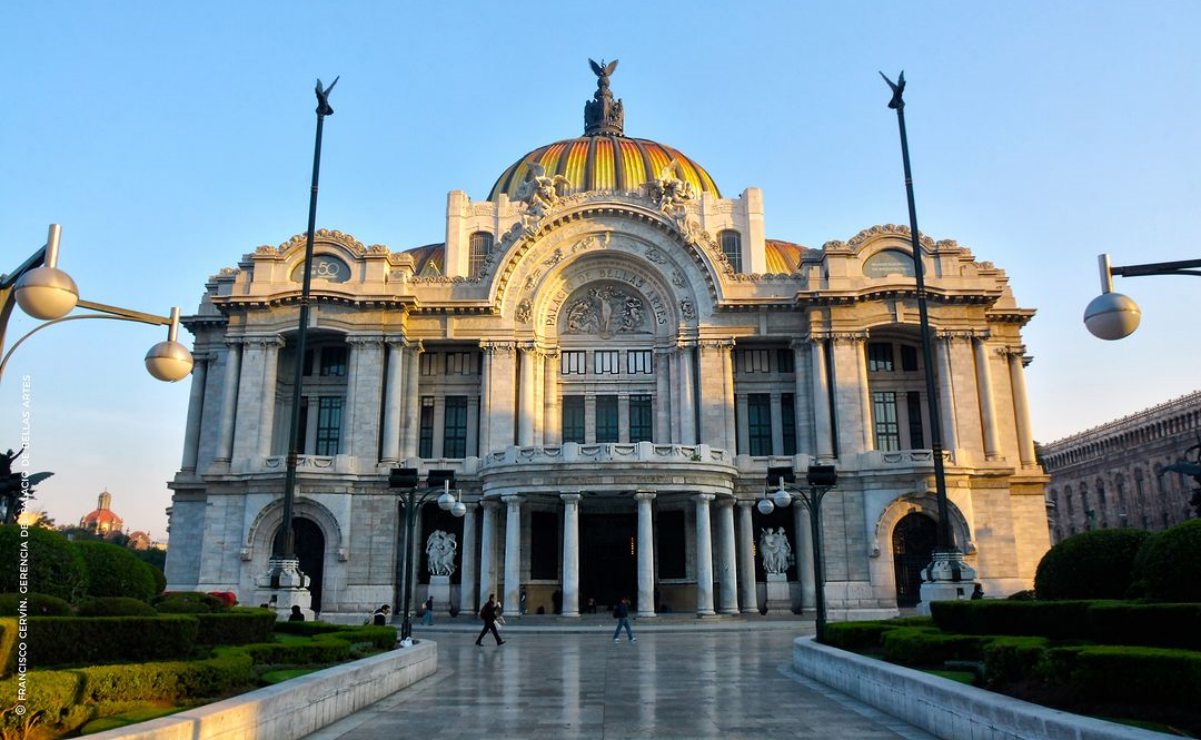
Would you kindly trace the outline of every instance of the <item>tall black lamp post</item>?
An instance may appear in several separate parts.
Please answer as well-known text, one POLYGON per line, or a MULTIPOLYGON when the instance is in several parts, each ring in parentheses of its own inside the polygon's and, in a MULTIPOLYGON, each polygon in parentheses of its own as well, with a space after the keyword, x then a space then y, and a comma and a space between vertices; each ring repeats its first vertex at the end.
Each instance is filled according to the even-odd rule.
POLYGON ((439 508, 460 519, 466 514, 466 506, 450 492, 455 480, 455 471, 439 469, 429 471, 426 490, 419 492, 420 476, 416 468, 392 468, 388 479, 389 487, 398 491, 404 511, 405 518, 404 522, 405 532, 402 566, 402 623, 400 639, 412 637, 412 599, 415 582, 414 570, 417 559, 414 555, 414 531, 419 507, 436 498, 439 508))
POLYGON ((765 497, 758 502, 757 506, 761 514, 767 515, 773 512, 776 507, 787 508, 795 497, 809 512, 815 595, 816 638, 820 642, 824 641, 826 618, 824 587, 825 582, 822 537, 821 505, 825 495, 837 485, 837 471, 834 465, 810 465, 807 474, 808 488, 785 489, 785 484, 795 482, 795 473, 791 467, 769 467, 766 486, 777 489, 769 496, 765 493, 765 497))
POLYGON ((1152 263, 1112 267, 1108 253, 1098 256, 1102 293, 1091 301, 1085 310, 1084 321, 1089 331, 1100 339, 1115 340, 1126 337, 1136 330, 1141 318, 1141 311, 1134 300, 1122 294, 1113 292, 1112 279, 1114 275, 1129 277, 1156 275, 1201 275, 1201 260, 1196 259, 1161 263, 1152 263))
POLYGON ((912 258, 914 265, 925 381, 938 515, 936 548, 931 563, 924 571, 922 601, 929 603, 930 596, 955 598, 963 595, 960 582, 975 580, 975 571, 964 562, 963 555, 956 547, 951 532, 943 454, 942 419, 935 370, 921 247, 917 219, 905 123, 903 94, 906 82, 902 71, 895 84, 880 72, 893 94, 887 106, 897 112, 910 225, 912 258), (940 583, 950 586, 927 591, 926 585, 940 583))

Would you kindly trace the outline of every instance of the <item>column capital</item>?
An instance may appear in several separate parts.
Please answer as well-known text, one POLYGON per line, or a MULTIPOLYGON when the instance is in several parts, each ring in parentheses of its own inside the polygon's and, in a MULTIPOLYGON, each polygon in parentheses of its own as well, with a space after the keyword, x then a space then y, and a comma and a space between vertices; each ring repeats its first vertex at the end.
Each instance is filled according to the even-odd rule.
POLYGON ((486 340, 479 343, 480 349, 487 353, 494 354, 498 353, 509 354, 516 352, 518 343, 510 341, 490 341, 486 340))
POLYGON ((394 346, 402 348, 406 347, 408 345, 408 341, 405 335, 402 333, 400 334, 389 334, 383 335, 383 341, 390 346, 394 346))
POLYGON ((244 335, 238 338, 243 345, 260 347, 264 349, 271 347, 279 348, 285 345, 285 340, 277 334, 256 334, 254 335, 244 335))
POLYGON ((713 501, 717 497, 713 494, 707 493, 696 493, 695 498, 696 502, 708 504, 708 503, 713 501))
POLYGON ((519 494, 509 494, 501 497, 503 502, 508 506, 512 508, 518 506, 522 503, 522 496, 519 494))
POLYGON ((722 338, 706 338, 698 340, 697 344, 704 350, 729 350, 733 348, 735 342, 733 338, 728 337, 722 338))
POLYGON ((482 509, 488 511, 494 510, 500 507, 500 502, 495 499, 483 499, 479 502, 482 509))
POLYGON ((943 329, 934 332, 935 337, 946 342, 951 343, 958 341, 971 341, 977 334, 971 330, 959 330, 943 329))
POLYGON ((720 508, 733 508, 736 502, 735 498, 729 497, 717 497, 714 505, 720 508))
POLYGON ((571 506, 577 505, 582 496, 579 492, 573 493, 562 493, 558 496, 566 505, 571 506))
POLYGON ((346 343, 353 346, 374 345, 383 345, 385 338, 383 334, 375 333, 364 333, 362 334, 352 334, 346 335, 345 340, 346 343))
POLYGON ((635 493, 634 498, 638 501, 652 501, 656 498, 657 494, 653 491, 640 490, 635 493))
POLYGON ((845 332, 832 332, 827 336, 837 344, 859 344, 865 342, 869 337, 869 333, 865 331, 849 331, 845 332))
POLYGON ((749 509, 755 505, 756 505, 757 501, 745 499, 740 499, 735 502, 738 507, 745 509, 749 509))

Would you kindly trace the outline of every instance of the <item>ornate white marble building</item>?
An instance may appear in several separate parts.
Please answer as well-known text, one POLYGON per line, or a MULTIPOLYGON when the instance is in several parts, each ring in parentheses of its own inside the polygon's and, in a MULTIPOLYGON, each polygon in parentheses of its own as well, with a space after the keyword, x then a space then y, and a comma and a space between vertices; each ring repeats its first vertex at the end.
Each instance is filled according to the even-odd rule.
POLYGON ((397 252, 333 230, 317 232, 313 315, 306 356, 293 353, 305 238, 258 248, 212 278, 197 313, 184 322, 194 334, 196 359, 182 468, 174 480, 167 573, 170 589, 231 590, 251 601, 279 526, 294 363, 304 362, 303 456, 295 511, 300 565, 313 578, 314 604, 328 618, 351 617, 396 600, 403 517, 386 475, 393 466, 455 469, 469 515, 457 521, 432 505, 424 509, 418 553, 433 530, 452 532, 460 542, 451 590, 454 605, 470 611, 492 591, 512 610, 525 591, 530 611, 577 613, 629 594, 641 616, 669 610, 703 615, 757 611, 764 598, 764 571, 754 545, 766 527, 787 533, 793 555, 786 568, 794 608, 810 608, 814 598, 807 516, 798 505, 763 517, 756 509, 768 466, 834 463, 841 478, 823 508, 827 591, 832 616, 886 614, 917 599, 917 569, 929 561, 935 518, 929 424, 943 425, 953 532, 990 596, 1027 588, 1048 542, 1043 473, 1036 462, 1027 411, 1021 330, 1035 311, 1017 306, 1004 272, 953 241, 922 237, 944 419, 927 419, 908 228, 877 225, 817 250, 766 238, 762 192, 754 187, 727 199, 703 167, 669 146, 624 135, 622 110, 602 71, 582 136, 533 149, 504 172, 482 202, 456 190, 447 197, 445 242, 397 252))

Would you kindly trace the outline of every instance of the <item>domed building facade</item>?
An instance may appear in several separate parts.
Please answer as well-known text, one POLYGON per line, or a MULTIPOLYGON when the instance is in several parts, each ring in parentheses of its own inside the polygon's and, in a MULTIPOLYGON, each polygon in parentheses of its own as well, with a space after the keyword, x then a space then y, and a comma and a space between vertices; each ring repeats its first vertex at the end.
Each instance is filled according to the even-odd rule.
POLYGON ((100 535, 116 534, 122 532, 124 525, 123 519, 116 514, 111 508, 112 494, 105 490, 98 495, 97 508, 83 516, 78 524, 80 528, 90 530, 100 535))
POLYGON ((573 615, 631 596, 639 613, 735 614, 770 607, 810 611, 814 597, 808 515, 800 506, 760 513, 769 468, 835 464, 839 478, 823 509, 827 601, 832 619, 886 616, 916 601, 919 569, 929 563, 936 518, 930 424, 943 430, 952 532, 987 593, 999 595, 1027 588, 1048 542, 1042 471, 1035 460, 1027 409, 1021 329, 1035 312, 1017 305, 1004 272, 953 241, 922 238, 943 419, 927 418, 909 230, 877 225, 817 250, 766 237, 762 193, 753 186, 726 198, 704 167, 667 144, 624 136, 624 110, 608 89, 609 68, 598 67, 598 91, 586 105, 584 135, 533 149, 500 174, 483 202, 456 190, 448 195, 444 241, 404 251, 363 244, 346 232, 317 231, 311 320, 305 355, 294 352, 306 238, 260 247, 211 278, 197 313, 187 319, 196 357, 183 463, 174 481, 166 571, 169 590, 234 591, 242 602, 259 603, 274 537, 279 530, 295 363, 303 363, 302 437, 294 515, 298 555, 322 618, 351 620, 383 603, 398 603, 404 547, 404 511, 388 483, 389 469, 453 470, 468 515, 458 520, 432 504, 422 509, 413 546, 422 582, 439 583, 421 553, 435 531, 454 535, 456 547, 445 593, 454 607, 473 612, 491 592, 513 606, 525 595, 528 611, 573 615), (769 563, 758 545, 772 537, 769 563))

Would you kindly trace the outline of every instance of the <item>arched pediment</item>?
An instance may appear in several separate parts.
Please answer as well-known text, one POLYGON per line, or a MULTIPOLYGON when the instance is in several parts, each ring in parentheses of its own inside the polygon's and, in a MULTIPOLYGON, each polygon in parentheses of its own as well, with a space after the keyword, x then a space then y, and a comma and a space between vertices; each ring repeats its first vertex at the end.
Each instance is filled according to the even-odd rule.
MULTIPOLYGON (((901 496, 891 502, 880 515, 874 527, 870 556, 879 557, 881 543, 891 543, 894 530, 902 518, 911 513, 919 513, 927 516, 937 522, 939 518, 936 496, 930 492, 916 492, 901 496)), ((947 505, 953 537, 956 545, 967 555, 975 555, 976 549, 969 523, 957 505, 948 500, 947 505)))
MULTIPOLYGON (((336 516, 324 505, 312 499, 302 496, 295 499, 294 504, 293 517, 310 519, 322 530, 327 553, 337 553, 340 560, 345 560, 345 547, 342 530, 336 516)), ((271 553, 275 533, 283 523, 283 507, 282 500, 276 499, 264 507, 257 516, 247 532, 242 552, 242 560, 250 560, 256 550, 266 553, 271 553)))

